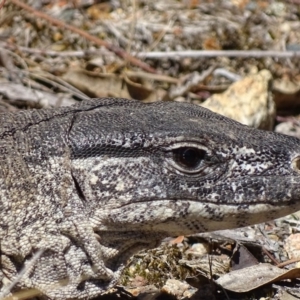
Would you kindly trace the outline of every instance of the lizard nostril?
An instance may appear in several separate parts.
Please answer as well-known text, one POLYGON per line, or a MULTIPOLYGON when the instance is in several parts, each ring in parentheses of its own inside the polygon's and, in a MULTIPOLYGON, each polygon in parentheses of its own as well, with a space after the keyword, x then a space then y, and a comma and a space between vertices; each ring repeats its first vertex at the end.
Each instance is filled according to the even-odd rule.
POLYGON ((292 162, 292 167, 295 171, 300 172, 300 157, 297 157, 293 159, 292 162))

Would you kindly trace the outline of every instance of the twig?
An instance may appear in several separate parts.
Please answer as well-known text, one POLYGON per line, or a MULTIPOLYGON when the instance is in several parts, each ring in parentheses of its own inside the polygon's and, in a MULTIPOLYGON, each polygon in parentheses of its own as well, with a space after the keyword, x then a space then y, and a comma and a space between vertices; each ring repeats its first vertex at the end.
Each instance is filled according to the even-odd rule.
POLYGON ((20 50, 21 52, 25 52, 30 54, 41 55, 45 55, 53 57, 77 57, 81 58, 90 55, 108 55, 106 54, 114 55, 107 51, 109 50, 102 49, 88 50, 68 51, 62 51, 64 52, 43 49, 31 48, 26 47, 8 43, 6 42, 0 41, 0 46, 6 49, 15 50, 13 51, 20 50))
POLYGON ((9 294, 12 289, 22 278, 26 273, 30 272, 35 265, 38 260, 44 252, 44 251, 45 250, 41 249, 34 254, 28 263, 28 264, 23 267, 23 268, 12 281, 12 282, 5 286, 1 292, 0 297, 0 299, 2 299, 9 294))
POLYGON ((137 54, 137 57, 150 59, 169 58, 193 58, 216 57, 221 57, 219 56, 228 57, 242 57, 247 58, 251 57, 258 58, 266 57, 287 58, 300 57, 300 51, 278 51, 272 50, 268 51, 258 50, 188 50, 186 51, 180 51, 158 52, 141 52, 137 54))
POLYGON ((202 83, 207 77, 211 75, 215 68, 215 66, 211 66, 210 68, 204 71, 200 74, 198 72, 194 72, 185 76, 184 81, 181 85, 173 87, 169 92, 169 95, 170 99, 173 99, 180 96, 184 95, 189 92, 196 86, 200 83, 202 83))
POLYGON ((43 72, 36 72, 38 73, 32 72, 28 72, 27 76, 28 75, 36 79, 38 79, 45 82, 53 87, 57 88, 61 91, 75 95, 79 98, 82 99, 88 99, 89 97, 76 88, 60 78, 53 75, 49 73, 43 72))
POLYGON ((278 268, 282 268, 288 265, 299 262, 300 260, 300 258, 292 258, 294 259, 290 259, 284 262, 280 263, 276 265, 278 268))
POLYGON ((3 0, 1 4, 0 5, 0 11, 2 9, 5 4, 6 0, 3 0))
MULTIPOLYGON (((222 50, 218 51, 196 50, 188 50, 186 51, 180 51, 158 52, 141 52, 136 54, 137 57, 145 58, 149 59, 170 58, 192 58, 213 57, 217 57, 221 56, 226 57, 249 57, 260 58, 264 57, 285 58, 300 57, 300 51, 280 51, 248 50, 222 50)), ((80 51, 66 51, 62 52, 49 50, 45 50, 33 48, 18 46, 3 42, 0 43, 3 47, 8 48, 14 50, 18 49, 24 52, 32 54, 36 54, 52 56, 65 57, 84 57, 88 55, 106 55, 105 51, 100 49, 80 51)))
MULTIPOLYGON (((24 70, 27 71, 29 70, 27 63, 25 61, 21 56, 10 50, 0 47, 0 50, 8 53, 9 55, 14 57, 21 65, 24 70)), ((11 68, 10 70, 12 70, 11 68)))
POLYGON ((58 27, 67 29, 78 34, 97 45, 106 47, 106 48, 125 60, 135 65, 148 72, 152 73, 156 73, 158 72, 147 64, 132 56, 119 47, 102 40, 96 37, 91 35, 85 31, 71 25, 67 24, 62 21, 52 17, 42 12, 38 11, 22 2, 18 0, 11 0, 12 3, 20 7, 38 17, 44 19, 53 25, 58 27))
POLYGON ((218 68, 214 70, 213 74, 219 76, 223 76, 230 80, 234 82, 240 80, 242 77, 239 75, 229 71, 223 68, 218 68))
POLYGON ((133 71, 126 71, 125 70, 124 75, 131 77, 135 77, 144 79, 148 80, 152 80, 164 82, 172 84, 177 84, 179 83, 179 79, 169 76, 165 75, 155 74, 150 74, 145 72, 133 71))
POLYGON ((280 264, 273 256, 265 247, 262 247, 262 249, 263 253, 267 255, 270 260, 277 266, 280 264))

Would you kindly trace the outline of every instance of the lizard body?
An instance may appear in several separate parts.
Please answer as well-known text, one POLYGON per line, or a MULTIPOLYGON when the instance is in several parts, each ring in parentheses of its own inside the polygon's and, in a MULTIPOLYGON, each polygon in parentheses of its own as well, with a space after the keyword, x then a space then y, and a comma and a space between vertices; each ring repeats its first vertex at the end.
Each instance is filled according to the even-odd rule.
POLYGON ((44 251, 34 265, 29 267, 13 289, 36 288, 52 299, 88 299, 97 296, 116 283, 127 259, 140 249, 154 247, 166 236, 240 227, 280 217, 300 209, 300 140, 280 134, 253 129, 197 106, 185 103, 163 102, 148 104, 122 99, 107 98, 86 101, 71 107, 45 110, 24 111, 14 114, 0 114, 0 245, 1 255, 0 280, 3 291, 8 282, 13 281, 38 250, 44 251))

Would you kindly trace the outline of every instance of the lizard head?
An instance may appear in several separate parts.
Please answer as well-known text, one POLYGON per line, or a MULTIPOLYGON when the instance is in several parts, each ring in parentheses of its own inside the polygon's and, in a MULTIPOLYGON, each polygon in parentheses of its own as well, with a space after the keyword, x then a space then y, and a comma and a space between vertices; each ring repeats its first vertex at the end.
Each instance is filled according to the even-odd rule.
POLYGON ((164 102, 148 104, 125 100, 112 100, 109 105, 76 116, 69 136, 72 155, 72 172, 82 198, 89 203, 89 215, 94 228, 107 238, 111 232, 117 232, 120 239, 135 232, 148 239, 166 236, 240 227, 280 217, 300 209, 300 140, 280 134, 250 128, 198 106, 184 103, 164 102))
POLYGON ((1 250, 3 279, 20 280, 19 286, 34 287, 53 299, 90 298, 98 295, 116 283, 125 261, 138 249, 155 246, 163 237, 244 226, 276 218, 300 209, 300 140, 279 134, 252 129, 198 106, 184 103, 165 102, 146 104, 124 99, 94 99, 72 107, 28 113, 2 115, 1 177, 2 181, 1 250), (30 268, 19 276, 15 276, 22 263, 30 268), (5 151, 18 154, 14 160, 5 151), (32 255, 37 249, 40 256, 32 255))
POLYGON ((92 213, 97 215, 97 211, 101 211, 101 219, 106 215, 104 227, 124 230, 157 229, 176 234, 245 226, 285 215, 300 208, 300 140, 288 136, 250 128, 198 106, 184 103, 163 102, 144 105, 133 101, 118 100, 112 105, 77 116, 70 133, 70 137, 73 159, 73 175, 81 188, 82 197, 93 204, 92 213))

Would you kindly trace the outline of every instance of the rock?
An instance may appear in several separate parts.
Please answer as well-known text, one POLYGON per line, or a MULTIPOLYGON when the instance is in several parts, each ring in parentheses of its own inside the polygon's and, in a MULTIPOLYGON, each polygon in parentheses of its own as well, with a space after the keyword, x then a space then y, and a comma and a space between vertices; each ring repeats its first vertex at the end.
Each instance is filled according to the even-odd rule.
MULTIPOLYGON (((186 293, 191 288, 189 284, 185 283, 175 279, 168 279, 166 283, 162 288, 161 291, 168 294, 176 296, 178 298, 180 298, 184 296, 187 296, 186 293)), ((192 295, 194 291, 195 293, 195 289, 191 289, 193 290, 192 295)))
POLYGON ((293 121, 289 121, 278 124, 275 128, 275 132, 276 132, 300 138, 300 126, 299 121, 295 120, 293 121))
POLYGON ((256 74, 247 76, 241 80, 234 83, 223 93, 219 94, 215 94, 206 100, 202 105, 203 106, 213 111, 235 120, 241 123, 252 127, 269 130, 273 129, 275 114, 275 105, 272 96, 271 90, 272 74, 267 70, 263 70, 256 74))

